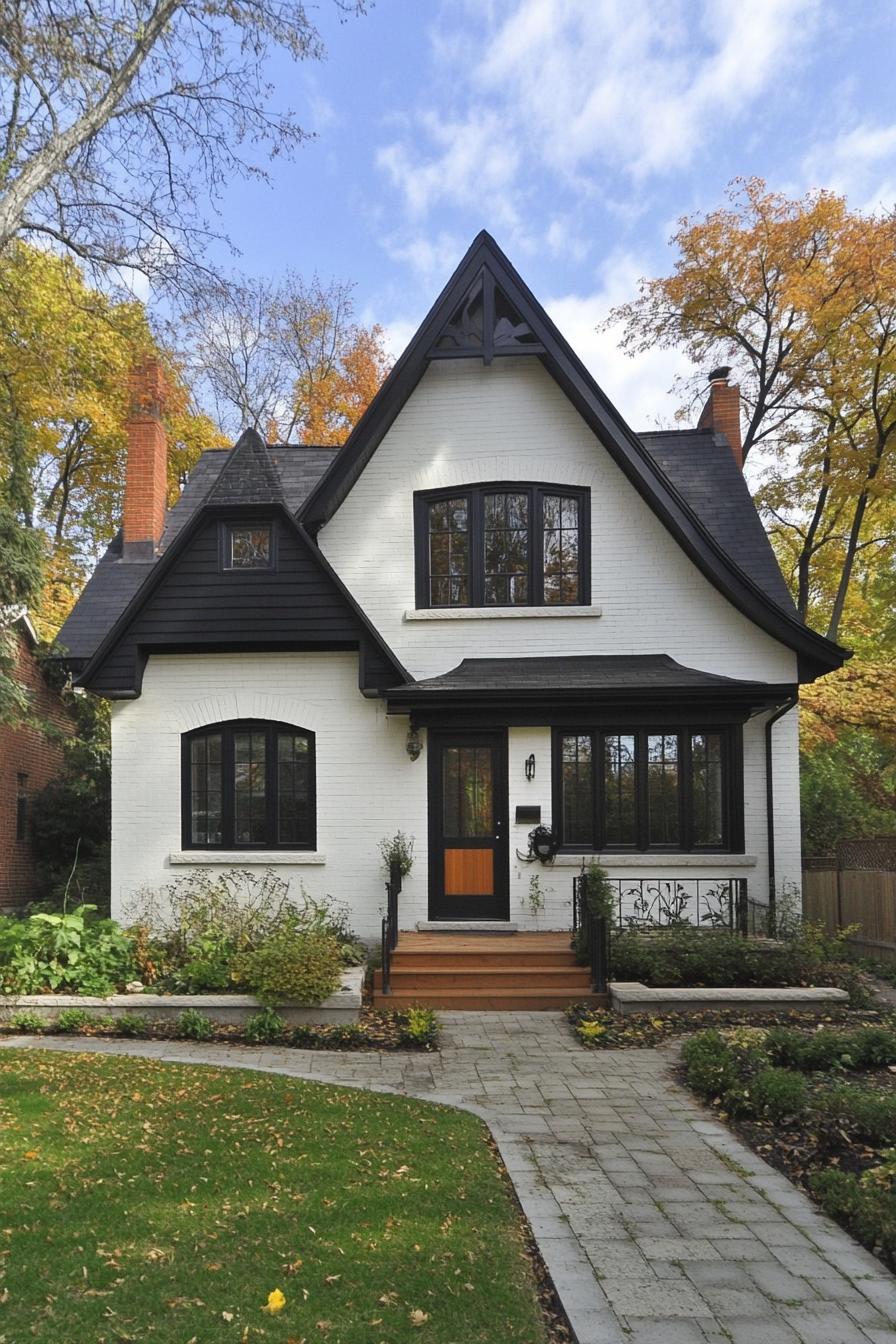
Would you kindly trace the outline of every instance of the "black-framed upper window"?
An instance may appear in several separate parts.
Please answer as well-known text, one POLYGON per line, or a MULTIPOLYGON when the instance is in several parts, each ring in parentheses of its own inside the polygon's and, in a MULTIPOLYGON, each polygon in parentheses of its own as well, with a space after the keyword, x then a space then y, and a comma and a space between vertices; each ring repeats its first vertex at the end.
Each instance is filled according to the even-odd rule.
POLYGON ((516 483, 494 483, 416 494, 417 607, 498 607, 582 605, 590 601, 589 566, 590 539, 589 490, 575 487, 516 483))
POLYGON ((664 729, 554 731, 554 820, 564 849, 604 850, 732 852, 742 847, 742 807, 737 769, 739 730, 729 726, 708 728, 695 726, 664 729))
POLYGON ((221 563, 224 570, 269 570, 275 568, 276 558, 275 535, 273 525, 270 521, 254 522, 225 522, 221 529, 221 563))
POLYGON ((184 735, 182 755, 182 836, 184 848, 270 848, 315 849, 316 840, 315 734, 295 726, 276 722, 247 720, 219 723, 184 735))

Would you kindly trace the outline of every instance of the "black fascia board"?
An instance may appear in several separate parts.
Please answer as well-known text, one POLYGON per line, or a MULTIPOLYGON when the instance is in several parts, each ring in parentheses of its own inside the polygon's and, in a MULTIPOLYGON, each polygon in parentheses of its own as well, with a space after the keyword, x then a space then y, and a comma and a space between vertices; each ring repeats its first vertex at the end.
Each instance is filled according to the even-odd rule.
POLYGON ((567 709, 578 706, 597 707, 616 710, 620 707, 694 706, 712 711, 724 708, 741 708, 750 711, 777 704, 796 693, 799 688, 792 684, 743 683, 735 686, 699 686, 673 687, 667 686, 599 688, 531 688, 508 691, 500 688, 421 690, 411 685, 395 687, 384 693, 389 713, 424 715, 429 712, 489 709, 510 712, 529 710, 567 709))
MULTIPOLYGON (((813 631, 775 605, 715 541, 610 402, 491 236, 484 230, 475 239, 415 335, 329 468, 318 482, 298 514, 303 524, 313 536, 336 512, 416 386, 430 359, 429 352, 441 327, 462 300, 482 267, 489 266, 497 281, 539 338, 545 353, 532 352, 551 375, 645 501, 713 586, 754 623, 797 653, 800 680, 811 680, 842 665, 852 653, 813 631)), ((526 349, 514 349, 515 354, 524 358, 526 349)))
MULTIPOLYGON (((224 520, 250 516, 257 517, 262 513, 285 523, 312 557, 314 562, 331 579, 364 632, 358 642, 359 658, 359 684, 364 670, 364 636, 377 647, 394 669, 399 682, 411 682, 410 675, 393 653, 324 556, 283 501, 266 505, 252 504, 205 504, 197 510, 177 535, 171 545, 148 571, 146 578, 98 647, 79 672, 74 684, 89 689, 89 684, 158 586, 175 566, 200 529, 209 519, 224 520)), ((151 650, 160 653, 170 645, 140 645, 137 652, 133 691, 119 692, 105 697, 112 699, 138 698, 147 654, 151 650)), ((381 695, 380 689, 360 686, 363 694, 381 695)), ((216 646, 207 644, 204 651, 212 653, 216 646)))

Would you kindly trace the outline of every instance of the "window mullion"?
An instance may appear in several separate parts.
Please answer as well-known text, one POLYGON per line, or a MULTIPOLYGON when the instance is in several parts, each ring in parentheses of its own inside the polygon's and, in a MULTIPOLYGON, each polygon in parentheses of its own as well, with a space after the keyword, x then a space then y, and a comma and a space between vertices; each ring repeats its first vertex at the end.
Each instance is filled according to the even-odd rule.
POLYGON ((635 797, 636 817, 635 822, 636 848, 641 851, 649 849, 649 827, 647 777, 647 732, 639 729, 634 735, 635 755, 635 797))
POLYGON ((605 748, 603 733, 591 730, 593 786, 592 788, 593 804, 595 810, 593 835, 597 851, 601 853, 605 845, 605 789, 604 770, 605 748))
POLYGON ((528 596, 530 605, 544 605, 544 541, 543 518, 543 495, 540 489, 533 487, 530 492, 529 507, 529 592, 528 596))
POLYGON ((222 766, 222 839, 225 847, 232 848, 234 844, 235 824, 235 755, 233 729, 228 727, 222 730, 221 754, 222 766))
POLYGON ((695 830, 693 816, 692 760, 691 728, 686 728, 679 733, 679 821, 681 840, 681 848, 686 851, 692 851, 694 847, 695 830))
POLYGON ((266 844, 273 847, 279 843, 277 792, 277 778, 279 758, 279 734, 277 728, 267 728, 265 736, 265 822, 266 844))
POLYGON ((484 576, 485 564, 484 541, 484 492, 479 490, 469 492, 468 515, 470 522, 470 553, 469 557, 470 571, 470 606, 475 607, 484 606, 484 576))

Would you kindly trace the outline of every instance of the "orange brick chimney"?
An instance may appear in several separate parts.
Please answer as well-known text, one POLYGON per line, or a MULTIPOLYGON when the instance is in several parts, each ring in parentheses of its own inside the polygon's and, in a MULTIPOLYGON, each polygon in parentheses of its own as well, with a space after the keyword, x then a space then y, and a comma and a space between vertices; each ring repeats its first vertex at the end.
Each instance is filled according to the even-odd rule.
POLYGON ((743 469, 743 458, 740 410, 740 389, 738 384, 730 385, 727 379, 732 369, 724 365, 709 373, 710 394, 698 422, 698 429, 710 429, 725 435, 738 466, 743 469))
POLYGON ((167 498, 167 439, 161 417, 165 398, 165 380, 159 361, 149 358, 133 369, 130 380, 131 406, 126 428, 128 444, 122 527, 124 559, 151 559, 158 549, 165 521, 167 498))

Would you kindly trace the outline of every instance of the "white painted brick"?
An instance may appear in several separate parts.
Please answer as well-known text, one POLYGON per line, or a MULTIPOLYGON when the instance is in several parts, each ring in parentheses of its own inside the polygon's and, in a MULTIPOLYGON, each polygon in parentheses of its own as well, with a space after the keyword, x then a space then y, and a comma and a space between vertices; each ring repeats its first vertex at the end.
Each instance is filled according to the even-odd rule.
MULTIPOLYGON (((796 681, 796 657, 732 607, 685 556, 536 360, 510 358, 485 367, 478 361, 447 361, 431 366, 343 505, 319 536, 322 550, 403 663, 418 677, 443 673, 465 657, 584 653, 668 653, 683 664, 730 676, 774 682, 796 681), (596 620, 405 622, 402 613, 414 605, 413 490, 507 478, 590 486, 592 494, 592 601, 604 611, 596 620)), ((180 734, 203 724, 242 716, 277 719, 312 729, 317 734, 318 848, 327 858, 324 866, 277 870, 318 897, 328 894, 349 904, 356 929, 370 939, 378 934, 383 891, 377 843, 400 828, 416 839, 416 864, 401 897, 402 927, 427 917, 426 753, 412 763, 404 750, 407 719, 388 719, 381 704, 360 696, 353 652, 152 656, 147 666, 142 697, 113 707, 113 908, 116 914, 139 887, 160 887, 185 869, 168 867, 167 855, 180 850, 180 734)), ((517 803, 540 804, 545 824, 551 821, 550 729, 546 727, 509 730, 510 915, 524 927, 535 927, 526 899, 530 874, 536 870, 547 901, 537 927, 567 927, 573 869, 520 863, 529 828, 512 822, 517 803), (535 780, 526 781, 523 762, 531 752, 536 756, 535 780)), ((778 882, 800 881, 797 715, 791 712, 774 729, 778 882)), ((766 898, 764 715, 744 729, 745 849, 760 860, 747 874, 752 896, 766 898)), ((745 875, 720 859, 710 875, 745 875)), ((677 871, 671 856, 655 873, 674 877, 677 871)))

